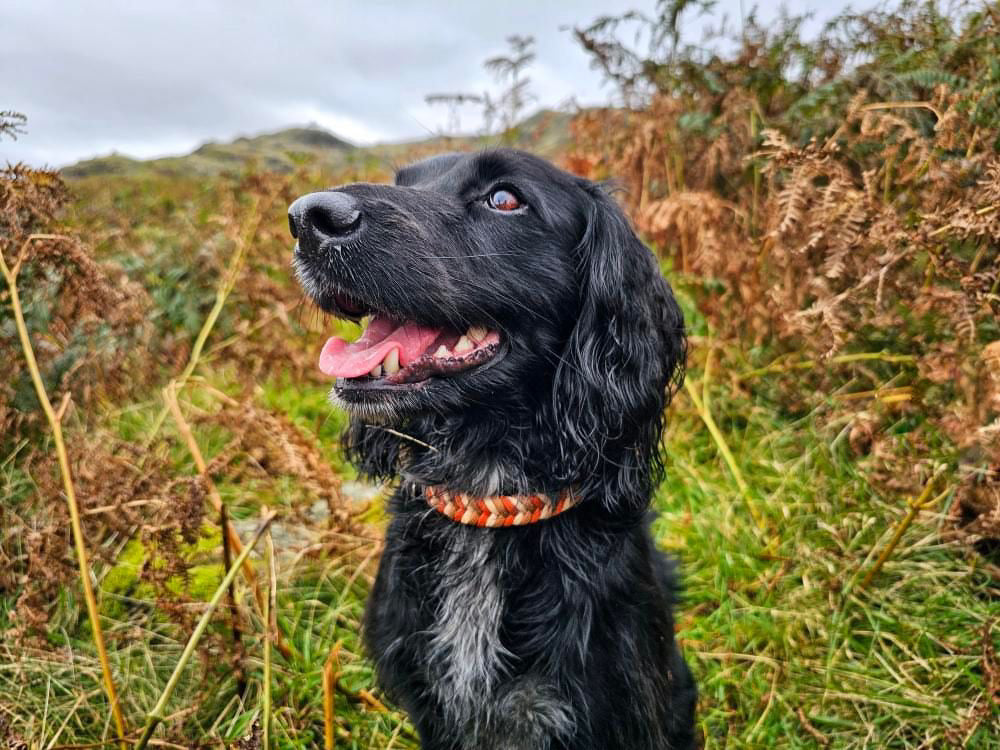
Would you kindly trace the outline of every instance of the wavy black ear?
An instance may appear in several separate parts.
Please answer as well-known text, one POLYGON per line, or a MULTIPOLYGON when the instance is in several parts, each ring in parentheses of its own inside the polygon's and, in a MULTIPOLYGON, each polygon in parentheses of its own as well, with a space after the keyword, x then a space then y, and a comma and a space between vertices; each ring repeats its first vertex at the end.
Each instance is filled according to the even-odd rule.
POLYGON ((602 188, 589 182, 583 186, 593 202, 588 225, 577 250, 580 297, 579 315, 556 371, 553 399, 562 455, 585 473, 575 479, 587 498, 603 492, 602 501, 611 512, 646 510, 651 489, 661 470, 658 447, 663 425, 663 413, 675 388, 682 383, 686 350, 683 316, 650 250, 639 240, 616 201, 602 188))

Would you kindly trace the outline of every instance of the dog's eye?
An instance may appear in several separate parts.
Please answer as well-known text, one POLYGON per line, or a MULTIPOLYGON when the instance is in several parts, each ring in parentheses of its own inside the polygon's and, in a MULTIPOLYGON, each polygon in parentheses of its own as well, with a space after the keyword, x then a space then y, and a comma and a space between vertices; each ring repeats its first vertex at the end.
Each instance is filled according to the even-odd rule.
POLYGON ((515 211, 523 206, 520 200, 509 190, 501 188, 492 192, 488 198, 488 205, 495 210, 505 212, 515 211))

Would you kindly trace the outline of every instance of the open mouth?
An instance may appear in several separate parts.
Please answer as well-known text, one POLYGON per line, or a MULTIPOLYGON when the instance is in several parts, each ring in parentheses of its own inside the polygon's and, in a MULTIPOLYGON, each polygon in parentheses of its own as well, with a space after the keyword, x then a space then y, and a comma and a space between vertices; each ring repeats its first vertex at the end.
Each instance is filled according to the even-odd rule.
MULTIPOLYGON (((484 364, 496 356, 500 348, 499 334, 482 326, 470 326, 464 332, 446 327, 430 327, 410 321, 401 320, 382 313, 374 313, 358 339, 351 343, 340 337, 330 337, 320 355, 319 369, 326 375, 351 381, 355 385, 390 386, 415 383, 435 377, 453 376, 484 364)), ((366 312, 363 306, 353 300, 337 298, 336 311, 351 319, 366 312)))

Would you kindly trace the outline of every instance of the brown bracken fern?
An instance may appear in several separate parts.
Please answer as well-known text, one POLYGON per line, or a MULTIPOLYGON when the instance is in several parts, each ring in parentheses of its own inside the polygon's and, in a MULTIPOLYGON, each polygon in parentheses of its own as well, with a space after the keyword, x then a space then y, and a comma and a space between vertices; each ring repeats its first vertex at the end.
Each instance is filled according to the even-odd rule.
POLYGON ((677 19, 696 4, 677 0, 652 19, 636 14, 602 20, 575 32, 599 69, 618 87, 626 109, 588 110, 575 121, 576 146, 566 165, 591 177, 621 176, 625 201, 640 228, 677 272, 690 275, 702 291, 695 301, 717 341, 761 345, 781 356, 750 368, 762 374, 743 383, 798 410, 806 405, 802 391, 841 388, 833 373, 845 372, 854 392, 839 394, 828 408, 830 420, 852 419, 867 436, 864 448, 880 458, 870 478, 888 489, 917 495, 927 476, 920 456, 894 454, 865 407, 873 398, 883 405, 882 424, 905 417, 951 440, 957 479, 955 533, 974 544, 999 537, 988 519, 1000 515, 1000 489, 1000 396, 994 352, 1000 333, 1000 72, 992 62, 1000 52, 997 12, 969 2, 944 12, 934 3, 904 2, 865 14, 844 13, 808 42, 802 35, 801 18, 786 16, 771 29, 758 24, 752 14, 729 42, 736 52, 722 54, 710 44, 684 45, 677 19), (786 359, 811 363, 809 374, 782 368, 786 359), (793 371, 804 381, 788 388, 793 371))

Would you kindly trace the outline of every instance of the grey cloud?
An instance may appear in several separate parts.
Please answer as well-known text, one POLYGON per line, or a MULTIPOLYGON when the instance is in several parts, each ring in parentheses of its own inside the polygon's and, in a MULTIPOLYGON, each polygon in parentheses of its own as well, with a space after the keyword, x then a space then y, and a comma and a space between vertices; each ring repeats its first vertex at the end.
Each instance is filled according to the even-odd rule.
MULTIPOLYGON (((558 2, 541 0, 520 4, 431 1, 412 4, 382 2, 186 3, 149 2, 61 3, 51 0, 7 0, 0 12, 0 109, 12 108, 27 113, 29 134, 17 142, 0 141, 0 159, 59 165, 114 149, 140 156, 188 150, 206 139, 224 139, 300 123, 308 113, 321 122, 345 124, 347 137, 362 140, 414 138, 442 125, 447 113, 425 106, 422 96, 436 91, 480 90, 492 84, 481 60, 505 50, 505 36, 516 33, 536 35, 538 59, 530 74, 541 105, 554 106, 574 96, 587 104, 604 100, 600 78, 563 27, 638 6, 649 13, 656 0, 558 2)), ((462 121, 469 127, 477 124, 471 115, 462 121)), ((739 0, 728 0, 721 5, 738 7, 739 0)))

